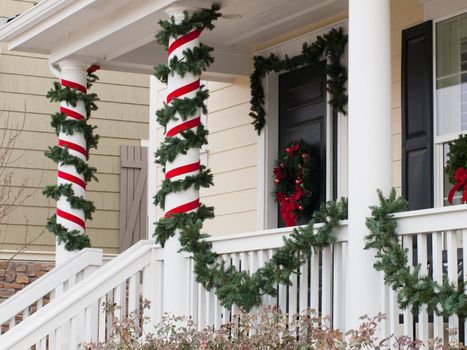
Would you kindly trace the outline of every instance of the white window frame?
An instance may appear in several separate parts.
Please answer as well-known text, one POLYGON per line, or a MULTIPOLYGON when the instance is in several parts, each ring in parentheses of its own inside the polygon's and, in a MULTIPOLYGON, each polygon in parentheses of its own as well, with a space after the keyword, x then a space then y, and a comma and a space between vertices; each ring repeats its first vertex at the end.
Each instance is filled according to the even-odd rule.
MULTIPOLYGON (((433 151, 434 157, 433 161, 434 181, 434 207, 444 207, 444 152, 443 147, 445 143, 454 140, 463 134, 467 134, 467 130, 438 136, 437 133, 437 107, 436 82, 437 76, 437 48, 436 44, 437 40, 437 34, 436 30, 437 24, 445 20, 467 13, 467 7, 458 10, 459 5, 454 0, 449 8, 449 3, 444 3, 447 12, 436 17, 432 17, 433 25, 432 31, 433 33, 433 86, 433 151)), ((425 8, 425 20, 431 19, 427 17, 427 12, 425 8)))
MULTIPOLYGON (((284 72, 268 74, 263 80, 265 97, 266 124, 257 140, 257 230, 263 230, 277 228, 278 216, 277 204, 272 195, 274 188, 272 175, 278 149, 279 113, 278 95, 279 91, 279 75, 284 72)), ((312 43, 316 40, 317 36, 325 34, 332 29, 341 27, 348 33, 348 21, 345 19, 307 33, 295 38, 254 53, 256 55, 267 56, 273 52, 283 58, 286 53, 290 57, 300 54, 304 42, 312 43)), ((347 196, 347 116, 338 112, 337 121, 337 156, 337 165, 338 169, 337 192, 338 197, 347 196)), ((326 200, 330 200, 333 192, 333 174, 332 167, 333 163, 332 116, 332 107, 327 103, 326 148, 326 172, 327 176, 326 183, 326 200)), ((343 62, 347 62, 347 50, 343 58, 343 62)), ((330 97, 328 92, 325 99, 329 102, 330 97)))

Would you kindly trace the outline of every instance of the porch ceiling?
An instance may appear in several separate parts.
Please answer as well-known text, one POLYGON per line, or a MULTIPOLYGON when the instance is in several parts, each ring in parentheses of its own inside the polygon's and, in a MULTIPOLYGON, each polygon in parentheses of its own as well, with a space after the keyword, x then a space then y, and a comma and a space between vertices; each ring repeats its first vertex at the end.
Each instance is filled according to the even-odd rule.
MULTIPOLYGON (((167 18, 163 10, 176 3, 199 7, 211 7, 211 0, 65 0, 44 0, 9 23, 0 28, 0 41, 8 42, 10 50, 49 54, 51 63, 55 64, 62 59, 71 57, 84 59, 90 63, 98 63, 105 69, 145 73, 152 74, 153 66, 166 61, 166 52, 154 43, 154 34, 157 29, 158 19, 167 18)), ((255 47, 261 43, 325 18, 347 9, 347 0, 220 0, 222 13, 232 18, 221 18, 216 24, 216 30, 204 34, 203 40, 215 47, 216 63, 212 66, 209 73, 213 76, 248 75, 251 69, 251 57, 255 47)))

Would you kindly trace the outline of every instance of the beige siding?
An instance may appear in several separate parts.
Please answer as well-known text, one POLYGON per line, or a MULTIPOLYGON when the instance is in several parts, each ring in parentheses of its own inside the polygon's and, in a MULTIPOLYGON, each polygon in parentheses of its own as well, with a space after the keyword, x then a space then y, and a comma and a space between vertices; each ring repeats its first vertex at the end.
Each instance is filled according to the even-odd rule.
MULTIPOLYGON (((46 57, 15 52, 8 52, 3 44, 0 53, 0 110, 5 110, 0 117, 0 128, 5 128, 5 120, 9 117, 9 128, 15 128, 24 121, 24 130, 15 144, 14 158, 19 158, 10 164, 10 169, 14 172, 12 192, 17 192, 25 179, 28 179, 26 191, 31 196, 19 206, 17 210, 8 217, 7 225, 0 226, 0 249, 17 250, 26 242, 39 235, 44 229, 46 218, 54 213, 55 203, 43 197, 41 193, 44 185, 56 183, 56 164, 46 158, 43 154, 47 147, 56 144, 57 139, 50 125, 50 114, 56 112, 58 104, 52 104, 44 97, 54 80, 49 71, 46 57)), ((95 131, 101 136, 98 149, 92 152, 90 164, 98 168, 99 182, 92 182, 88 188, 88 198, 94 201, 97 209, 93 220, 88 222, 88 231, 94 247, 104 248, 106 253, 118 253, 119 219, 119 203, 120 145, 140 145, 140 139, 148 139, 148 123, 149 77, 144 75, 98 71, 100 81, 93 86, 92 91, 98 93, 101 100, 98 104, 99 110, 93 114, 91 122, 99 128, 95 131)), ((0 17, 8 17, 26 11, 35 1, 0 0, 0 17)), ((46 231, 27 248, 31 251, 50 251, 54 249, 54 240, 52 235, 46 231)))
MULTIPOLYGON (((210 82, 206 84, 210 92, 210 98, 208 102, 208 109, 207 126, 209 130, 208 161, 208 166, 213 172, 215 186, 200 192, 202 202, 215 208, 216 218, 205 222, 205 231, 211 235, 251 231, 255 230, 256 224, 256 188, 257 138, 249 116, 249 105, 250 95, 248 78, 242 77, 234 80, 231 84, 210 82)), ((166 88, 162 87, 159 91, 159 106, 165 98, 167 93, 166 88)), ((162 138, 163 129, 159 128, 158 133, 158 141, 162 138)), ((162 179, 162 172, 159 166, 157 174, 158 179, 162 179)), ((160 209, 157 215, 161 215, 160 209)))
POLYGON ((402 180, 401 155, 401 52, 402 30, 423 22, 423 9, 418 0, 391 0, 391 41, 392 63, 392 114, 393 118, 392 123, 393 147, 393 184, 400 194, 401 191, 402 180))

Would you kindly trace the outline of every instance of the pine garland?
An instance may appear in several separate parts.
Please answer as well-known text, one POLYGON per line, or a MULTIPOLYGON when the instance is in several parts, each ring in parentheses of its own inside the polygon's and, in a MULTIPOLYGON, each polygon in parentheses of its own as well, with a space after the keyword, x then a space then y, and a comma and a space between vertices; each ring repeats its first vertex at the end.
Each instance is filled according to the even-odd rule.
POLYGON ((442 284, 435 282, 430 276, 422 275, 420 265, 415 266, 412 270, 408 264, 408 250, 401 247, 397 233, 397 223, 392 214, 398 212, 407 210, 407 202, 402 198, 397 196, 393 189, 389 198, 385 198, 380 190, 378 193, 380 205, 371 207, 372 214, 367 220, 366 224, 371 233, 367 237, 366 249, 375 248, 377 261, 373 267, 378 271, 383 271, 386 284, 392 287, 396 291, 399 305, 403 308, 411 307, 411 311, 414 315, 418 314, 421 306, 426 304, 428 312, 432 312, 439 316, 448 317, 452 315, 457 315, 464 320, 467 316, 467 296, 465 292, 465 283, 460 283, 456 286, 444 275, 442 284))
POLYGON ((331 96, 329 103, 336 112, 346 113, 345 108, 347 102, 347 98, 345 85, 347 81, 347 69, 341 64, 341 59, 344 53, 347 42, 347 36, 340 27, 339 29, 333 29, 325 35, 317 37, 316 41, 311 44, 305 43, 303 45, 301 54, 291 58, 286 55, 284 59, 280 59, 276 54, 271 53, 269 57, 257 56, 254 57, 254 70, 250 77, 251 101, 251 110, 250 115, 253 119, 253 124, 259 136, 265 124, 265 117, 266 113, 264 108, 265 100, 265 95, 262 81, 269 73, 273 72, 288 71, 295 70, 302 67, 319 63, 323 57, 327 59, 326 67, 327 83, 327 90, 331 96))
MULTIPOLYGON (((94 135, 95 126, 90 126, 87 122, 91 116, 91 112, 97 110, 96 102, 99 99, 95 93, 84 94, 76 90, 69 87, 64 87, 58 82, 54 82, 52 89, 48 92, 47 96, 51 102, 60 102, 65 101, 70 105, 76 107, 78 101, 83 101, 85 106, 86 114, 85 120, 76 120, 68 118, 64 113, 59 112, 51 115, 51 126, 54 128, 57 135, 62 132, 68 135, 72 135, 76 132, 82 132, 86 142, 86 159, 89 159, 89 151, 98 147, 99 135, 94 135)), ((70 165, 74 166, 77 172, 83 175, 86 184, 93 179, 97 181, 95 174, 97 170, 79 157, 70 154, 67 147, 52 146, 45 153, 46 157, 58 164, 70 165)), ((57 222, 56 214, 48 219, 47 226, 48 230, 56 236, 59 243, 63 243, 67 251, 80 250, 90 246, 90 240, 88 236, 76 230, 69 230, 57 222)), ((91 219, 95 209, 93 202, 76 195, 73 190, 71 184, 63 184, 59 185, 46 186, 42 194, 48 198, 57 200, 64 195, 72 208, 83 210, 86 219, 91 219)), ((94 74, 95 68, 88 70, 87 81, 87 89, 91 88, 93 83, 97 81, 98 77, 94 74)))
MULTIPOLYGON (((248 310, 260 304, 263 295, 276 295, 277 283, 291 284, 290 277, 312 255, 312 250, 317 251, 333 243, 335 239, 332 235, 333 228, 343 219, 347 218, 347 201, 343 199, 338 203, 330 202, 322 206, 321 210, 314 215, 314 219, 305 227, 296 229, 290 237, 284 240, 284 245, 266 265, 251 275, 244 271, 240 271, 224 262, 217 262, 218 255, 212 251, 211 243, 206 241, 207 235, 202 233, 203 221, 214 217, 214 208, 202 205, 195 211, 173 215, 168 218, 161 218, 156 224, 155 240, 163 246, 179 229, 181 250, 192 253, 196 278, 207 290, 214 288, 221 303, 227 307, 235 304, 248 310), (314 235, 314 225, 318 217, 324 223, 314 235)), ((173 58, 168 65, 161 65, 155 68, 155 76, 164 83, 173 74, 183 75, 189 73, 197 76, 213 62, 211 55, 212 48, 202 44, 199 49, 186 50, 184 59, 173 58)), ((190 15, 186 14, 182 24, 175 24, 174 19, 160 22, 161 30, 156 36, 157 43, 167 48, 169 38, 182 36, 195 29, 205 28, 211 29, 215 26, 211 23, 220 16, 218 5, 209 9, 190 15)), ((186 154, 189 149, 198 148, 207 143, 207 130, 201 125, 195 131, 187 130, 180 133, 180 137, 166 137, 156 154, 156 163, 163 165, 174 160, 180 154, 186 154)), ((205 102, 209 95, 207 89, 200 89, 194 98, 176 98, 156 112, 158 123, 166 128, 168 122, 177 118, 186 119, 193 116, 201 109, 207 114, 205 102)), ((166 195, 185 190, 193 186, 198 189, 212 186, 212 175, 209 169, 201 167, 199 174, 175 181, 165 179, 153 202, 164 210, 166 195)))

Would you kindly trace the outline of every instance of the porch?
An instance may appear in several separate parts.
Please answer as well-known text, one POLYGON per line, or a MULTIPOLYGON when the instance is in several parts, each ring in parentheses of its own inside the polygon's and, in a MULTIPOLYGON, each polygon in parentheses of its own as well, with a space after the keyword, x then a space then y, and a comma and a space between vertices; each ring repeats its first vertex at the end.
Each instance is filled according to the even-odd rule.
MULTIPOLYGON (((27 349, 36 344, 37 349, 55 348, 74 349, 80 344, 108 339, 114 318, 124 319, 139 311, 151 320, 143 325, 140 336, 150 333, 156 323, 161 321, 164 311, 164 306, 174 294, 164 294, 164 282, 166 251, 151 241, 141 241, 106 264, 102 265, 102 251, 93 249, 83 251, 54 270, 1 305, 1 322, 4 326, 0 344, 1 349, 27 349), (119 305, 112 316, 105 312, 104 303, 119 305), (144 308, 142 299, 151 302, 151 308, 144 308), (50 304, 44 301, 50 298, 50 304)), ((321 314, 330 316, 332 326, 339 329, 348 329, 345 311, 347 302, 358 302, 359 296, 348 298, 349 284, 356 283, 362 290, 373 287, 360 284, 358 279, 347 279, 349 229, 347 221, 342 223, 335 232, 336 243, 315 254, 300 269, 300 274, 292 275, 290 286, 277 285, 277 297, 263 296, 263 305, 276 305, 289 314, 290 319, 295 314, 307 308, 313 308, 321 314)), ((404 247, 408 249, 410 265, 414 267, 419 264, 423 273, 429 274, 434 280, 441 282, 445 274, 453 284, 462 284, 467 251, 464 247, 467 239, 467 226, 465 220, 465 205, 450 208, 422 210, 396 214, 400 239, 404 247)), ((425 307, 415 316, 408 310, 400 309, 396 300, 396 293, 379 279, 373 283, 381 285, 381 311, 388 316, 381 325, 381 336, 406 335, 418 338, 428 345, 428 340, 437 337, 448 341, 447 327, 459 329, 460 339, 464 340, 467 322, 455 316, 445 319, 427 312, 425 307)), ((251 274, 264 265, 283 244, 283 240, 293 232, 291 228, 279 229, 214 237, 209 239, 221 259, 251 274)), ((191 256, 184 254, 183 267, 189 276, 184 282, 179 281, 176 301, 181 303, 179 290, 183 294, 185 309, 182 314, 191 316, 199 329, 209 326, 217 328, 229 321, 237 311, 236 307, 228 308, 221 306, 214 290, 206 291, 195 279, 191 256)))
MULTIPOLYGON (((395 291, 384 285, 383 275, 373 269, 374 251, 363 249, 368 231, 364 221, 370 214, 369 206, 377 204, 376 188, 388 193, 395 183, 412 204, 423 200, 399 181, 392 179, 401 175, 395 170, 394 149, 398 150, 399 136, 392 133, 394 105, 390 102, 402 94, 393 78, 394 43, 402 41, 391 32, 391 1, 332 1, 297 1, 290 5, 280 1, 262 1, 251 5, 237 1, 224 1, 221 10, 227 18, 204 38, 214 47, 215 62, 201 78, 208 82, 232 82, 235 76, 250 75, 252 54, 295 55, 304 41, 309 42, 331 29, 340 27, 349 32, 348 67, 348 116, 334 110, 326 104, 327 136, 340 135, 334 144, 327 138, 325 201, 347 195, 349 199, 349 218, 335 230, 336 242, 315 254, 291 277, 292 285, 277 285, 277 297, 264 296, 263 305, 277 305, 291 316, 308 307, 330 316, 334 327, 344 330, 356 327, 360 315, 384 312, 387 316, 380 331, 384 335, 397 334, 417 337, 423 341, 436 337, 446 338, 445 328, 459 328, 462 340, 467 332, 467 323, 455 315, 445 319, 422 308, 418 316, 399 308, 395 291), (307 28, 305 33, 280 45, 281 36, 302 31, 307 28), (330 122, 330 115, 335 115, 336 124, 330 122), (257 18, 261 18, 261 26, 257 28, 257 18), (338 169, 332 178, 334 165, 338 169)), ((207 291, 195 280, 193 259, 190 255, 179 253, 180 245, 173 238, 162 248, 152 242, 154 223, 163 215, 151 209, 149 216, 149 240, 139 242, 102 267, 98 260, 91 263, 86 255, 67 252, 62 245, 57 245, 58 269, 51 272, 47 285, 39 281, 0 307, 1 321, 9 330, 0 336, 0 349, 49 348, 75 348, 84 342, 107 340, 113 318, 104 313, 103 302, 114 303, 120 306, 113 316, 121 319, 142 308, 141 300, 148 299, 153 307, 144 311, 151 320, 143 330, 149 332, 165 312, 188 315, 194 319, 198 327, 211 326, 217 327, 230 320, 237 307, 227 308, 221 305, 214 290, 207 291), (78 266, 65 272, 63 266, 78 266), (44 298, 53 300, 44 307, 44 298)), ((61 79, 78 76, 82 81, 87 65, 98 64, 103 69, 151 73, 153 65, 167 61, 164 48, 151 45, 157 19, 165 18, 167 9, 180 16, 183 10, 210 7, 211 1, 141 1, 136 4, 129 1, 67 1, 45 0, 0 30, 0 40, 9 41, 11 49, 50 54, 50 67, 61 79)), ((289 237, 294 228, 278 228, 278 210, 271 193, 273 187, 272 170, 280 141, 276 136, 279 131, 278 74, 271 74, 265 80, 267 126, 257 138, 257 193, 256 228, 255 232, 214 235, 208 239, 221 261, 251 275, 266 264, 283 244, 283 237, 289 237)), ((408 250, 409 266, 420 265, 421 271, 440 284, 445 276, 456 286, 465 283, 464 263, 467 251, 463 249, 467 238, 467 204, 443 208, 442 180, 434 175, 427 209, 396 213, 400 243, 408 250)), ((152 79, 149 154, 153 154, 162 140, 153 116, 163 95, 152 79)), ((161 175, 150 158, 148 164, 148 197, 151 204, 161 175)), ((416 3, 426 11, 425 18, 416 18, 414 25, 442 8, 439 0, 416 3)), ((461 1, 450 0, 443 16, 461 15, 466 7, 461 1)), ((173 207, 198 195, 189 193, 171 198, 173 207)), ((441 142, 433 156, 442 167, 441 142)), ((432 161, 427 177, 436 172, 432 161)), ((415 185, 414 177, 409 177, 406 182, 415 185)), ((434 148, 431 135, 426 141, 434 148)), ((404 152, 420 150, 404 148, 404 152)))

